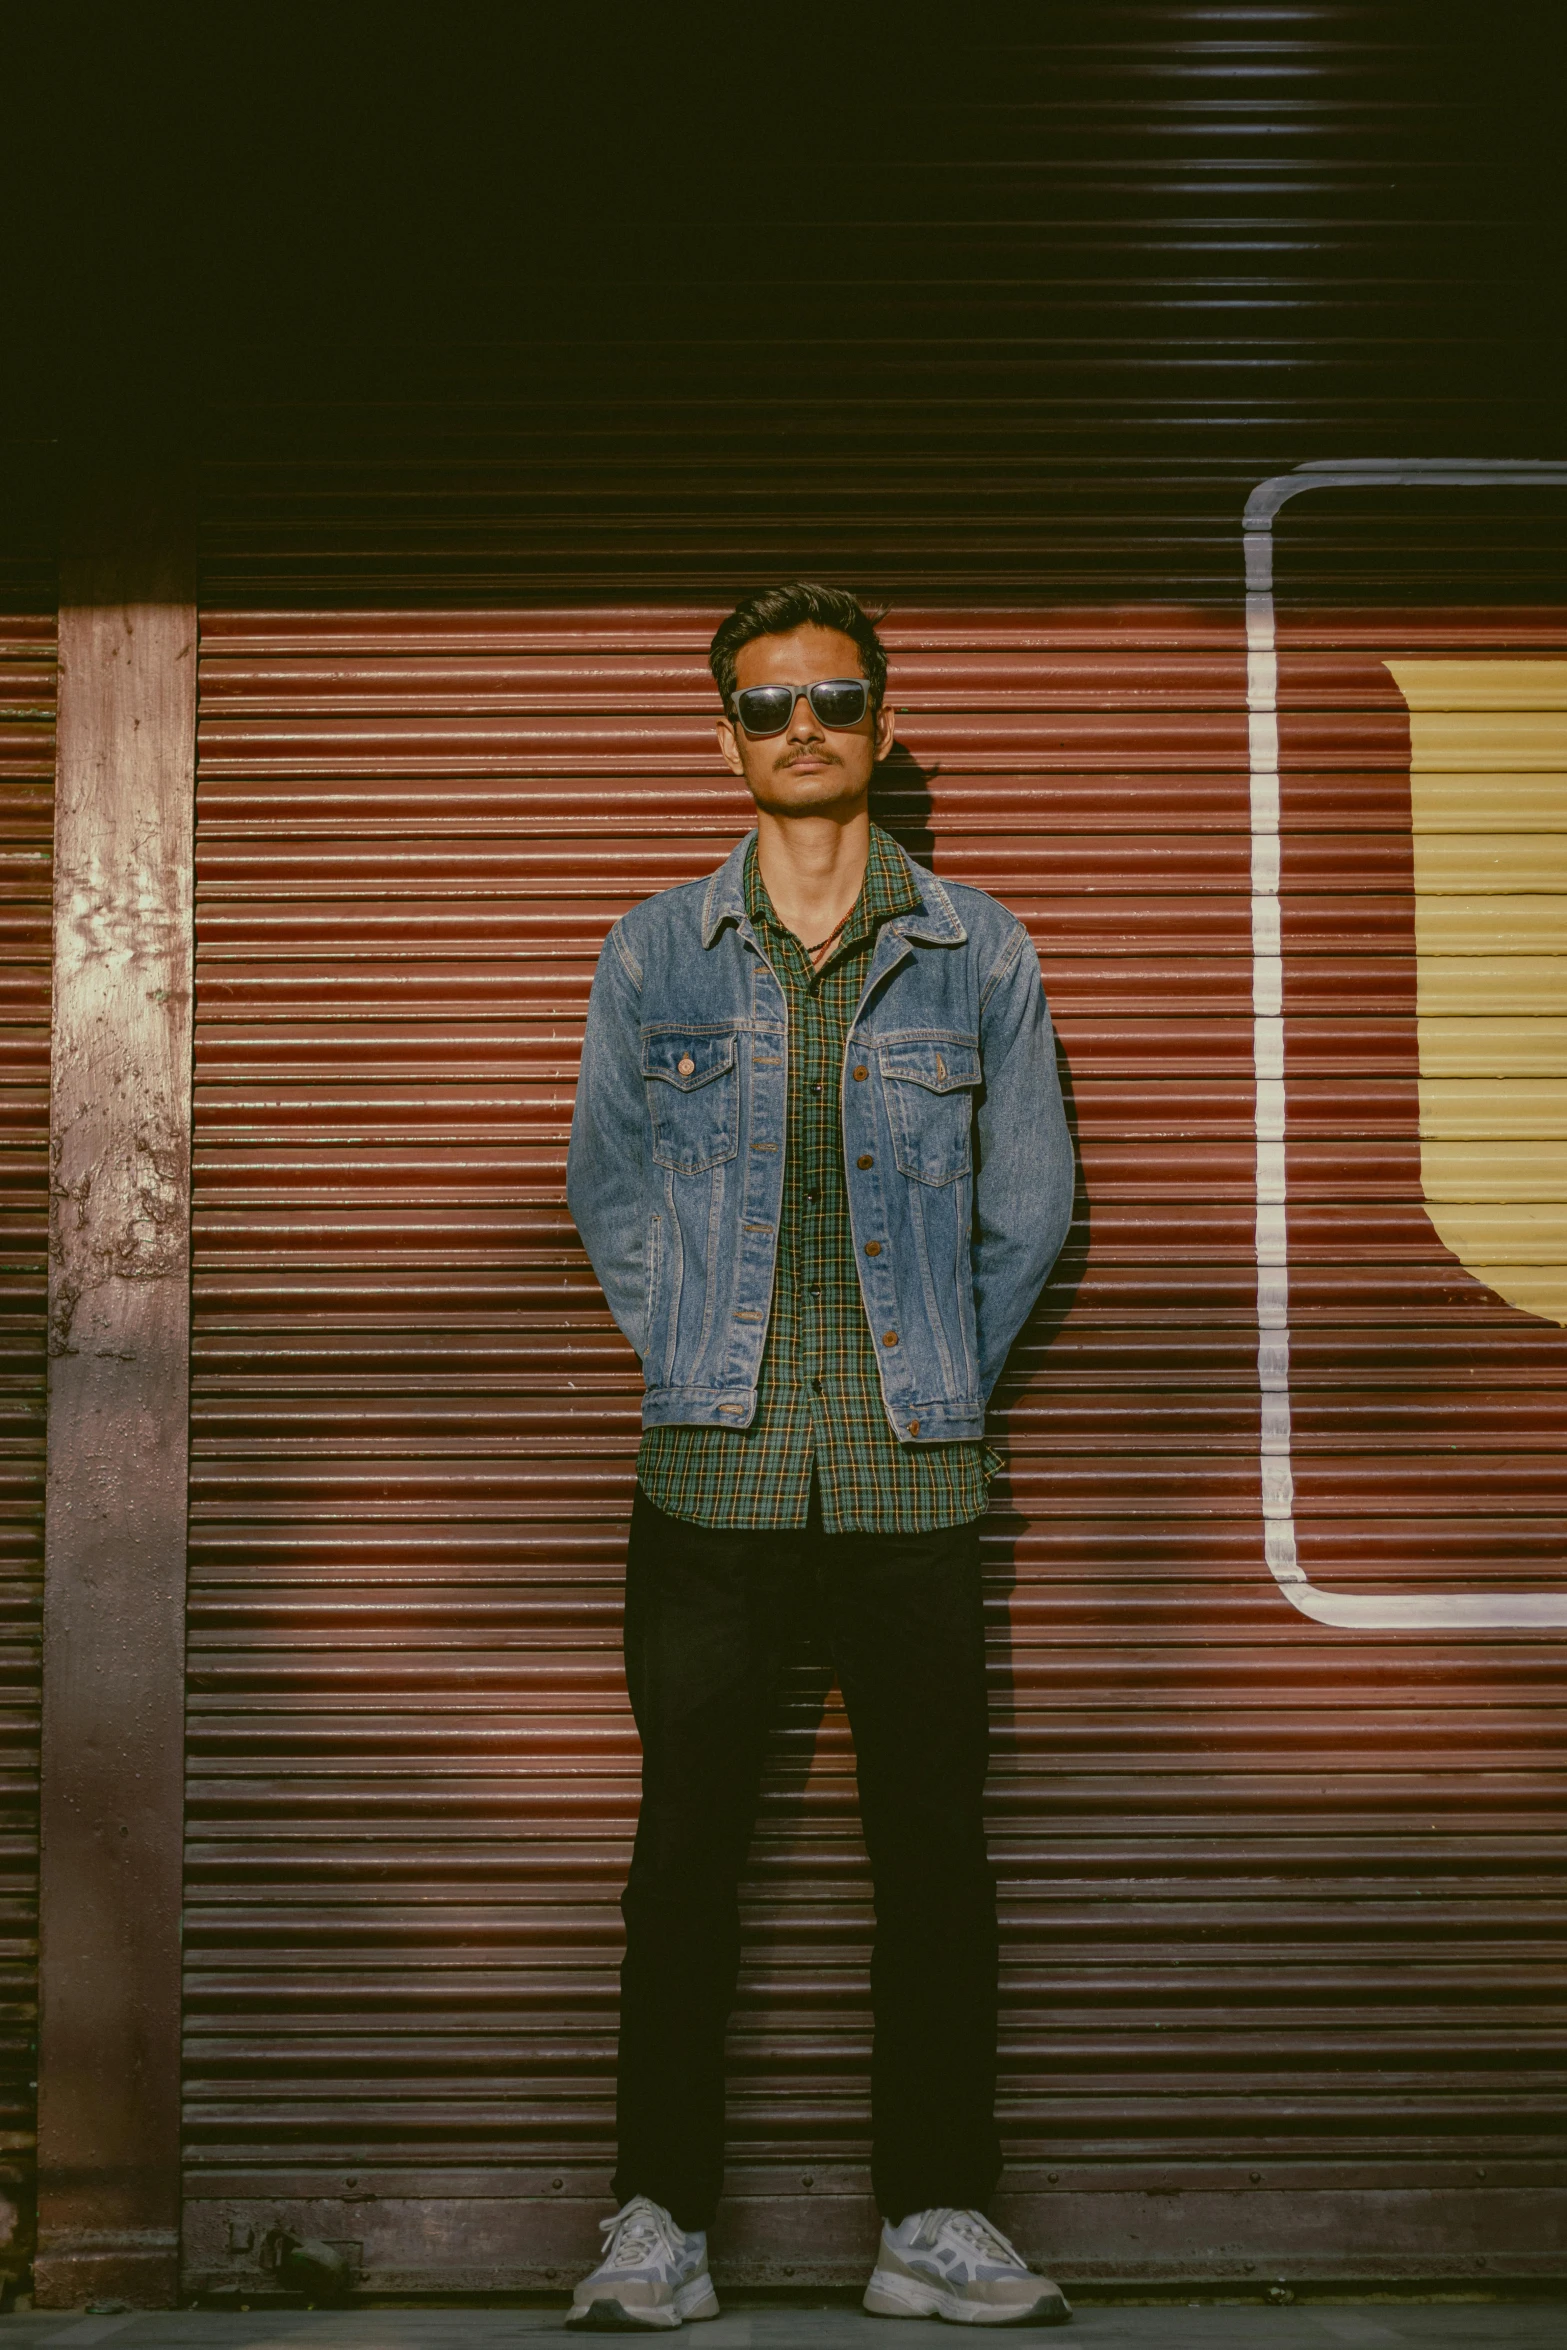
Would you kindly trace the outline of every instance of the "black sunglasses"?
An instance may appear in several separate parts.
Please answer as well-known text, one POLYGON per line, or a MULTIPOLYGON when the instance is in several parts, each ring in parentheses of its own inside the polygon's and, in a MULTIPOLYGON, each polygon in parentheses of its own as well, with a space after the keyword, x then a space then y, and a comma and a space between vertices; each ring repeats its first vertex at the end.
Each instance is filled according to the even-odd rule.
POLYGON ((738 690, 733 701, 735 715, 749 737, 766 737, 784 732, 791 723, 798 700, 803 694, 817 720, 828 729, 845 730, 857 725, 867 713, 870 687, 863 678, 827 680, 806 685, 774 684, 738 690))

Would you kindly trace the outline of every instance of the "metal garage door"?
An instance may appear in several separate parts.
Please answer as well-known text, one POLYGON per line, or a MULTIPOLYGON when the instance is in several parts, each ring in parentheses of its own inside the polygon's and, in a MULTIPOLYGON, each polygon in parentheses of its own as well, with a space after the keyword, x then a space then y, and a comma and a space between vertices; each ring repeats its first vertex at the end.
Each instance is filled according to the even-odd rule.
MULTIPOLYGON (((278 2227, 343 2241, 380 2287, 560 2282, 587 2256, 607 2193, 619 1883, 633 1821, 636 1753, 616 1652, 619 1574, 637 1428, 636 1377, 565 1218, 561 1177, 579 1027, 598 943, 629 899, 716 865, 747 816, 712 752, 705 609, 206 613, 202 657, 188 1936, 189 2276, 244 2287, 278 2227)), ((1559 1902, 1543 1890, 1543 1746, 1560 1715, 1558 1653, 1525 1633, 1410 1636, 1334 1628, 1300 1614, 1266 1564, 1259 1466, 1255 913, 1246 641, 1238 611, 895 611, 886 624, 901 731, 883 818, 940 871, 996 890, 1029 921, 1058 1016, 1083 1166, 1074 1236, 1003 1392, 1008 1471, 988 1531, 997 1750, 991 1802, 1005 1926, 1003 2221, 1069 2276, 1449 2273, 1542 2265, 1539 2197, 1560 2116, 1549 2034, 1559 1995, 1559 1902)), ((1410 711, 1454 685, 1408 664, 1567 653, 1564 616, 1338 616, 1282 625, 1280 874, 1297 1545, 1312 1577, 1342 1590, 1483 1589, 1558 1567, 1566 1341, 1541 1299, 1463 1271, 1422 1202, 1422 1118, 1459 1114, 1464 1037, 1421 1092, 1410 711)), ((866 2245, 867 1889, 843 1719, 804 1667, 780 1734, 747 1895, 747 1961, 733 2050, 733 2174, 718 2246, 731 2276, 852 2277, 866 2245)), ((1513 832, 1559 833, 1561 800, 1541 788, 1513 832)))

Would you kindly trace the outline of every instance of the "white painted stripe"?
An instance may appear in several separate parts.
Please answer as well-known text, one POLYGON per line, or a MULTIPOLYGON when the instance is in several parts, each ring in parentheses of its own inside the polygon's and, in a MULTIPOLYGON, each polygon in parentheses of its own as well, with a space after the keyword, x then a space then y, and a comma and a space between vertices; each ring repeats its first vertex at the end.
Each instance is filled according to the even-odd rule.
MULTIPOLYGON (((1280 919, 1275 880, 1274 890, 1261 894, 1254 893, 1252 899, 1252 935, 1254 955, 1260 954, 1277 959, 1281 952, 1280 919)), ((1267 838, 1253 833, 1253 863, 1255 871, 1258 840, 1267 838)), ((1273 837, 1276 846, 1277 838, 1276 831, 1273 837)))
POLYGON ((1325 1592, 1312 1584, 1299 1565, 1294 1517, 1289 1388, 1289 1276, 1287 1228, 1287 1081, 1282 1014, 1282 955, 1279 901, 1281 858, 1278 759, 1276 617, 1273 594, 1273 517, 1290 498, 1316 488, 1370 486, 1484 486, 1499 483, 1567 485, 1567 463, 1475 460, 1315 462, 1257 484, 1246 502, 1244 525, 1250 796, 1256 1166, 1257 1361, 1260 1396, 1259 1462, 1266 1565, 1291 1604, 1315 1622, 1358 1631, 1567 1629, 1567 1593, 1349 1594, 1325 1592))
POLYGON ((1279 823, 1279 784, 1276 770, 1260 769, 1252 776, 1251 791, 1251 819, 1253 832, 1267 836, 1277 834, 1279 823))
POLYGON ((1264 1393, 1262 1400, 1262 1448, 1264 1455, 1289 1454, 1291 1435, 1290 1403, 1287 1392, 1264 1393))
POLYGON ((1271 1020, 1254 1020, 1254 1063, 1258 1071, 1255 1081, 1255 1127, 1258 1141, 1284 1142, 1286 1106, 1283 1076, 1272 1077, 1261 1074, 1267 1038, 1277 1024, 1271 1020))
POLYGON ((1265 1453, 1261 1457, 1262 1504, 1264 1517, 1292 1520, 1294 1497, 1291 1465, 1288 1457, 1265 1453))

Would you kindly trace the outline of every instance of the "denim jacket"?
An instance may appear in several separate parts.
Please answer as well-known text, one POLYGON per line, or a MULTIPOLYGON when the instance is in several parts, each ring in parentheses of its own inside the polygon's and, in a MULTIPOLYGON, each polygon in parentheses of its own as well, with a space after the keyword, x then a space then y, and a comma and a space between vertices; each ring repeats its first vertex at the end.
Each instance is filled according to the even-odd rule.
MULTIPOLYGON (((1073 1193, 1073 1160, 1038 961, 1021 923, 982 890, 943 882, 908 861, 920 905, 882 925, 850 1031, 841 1082, 842 1129, 856 1264, 890 1424, 901 1441, 925 1444, 982 1436, 987 1398, 1067 1234, 1073 1193)), ((789 1038, 784 994, 744 910, 744 840, 714 875, 652 896, 616 922, 604 944, 592 989, 566 1176, 569 1205, 614 1317, 644 1363, 644 1426, 683 1423, 744 1427, 752 1420, 771 1306, 783 1180, 789 1038)))

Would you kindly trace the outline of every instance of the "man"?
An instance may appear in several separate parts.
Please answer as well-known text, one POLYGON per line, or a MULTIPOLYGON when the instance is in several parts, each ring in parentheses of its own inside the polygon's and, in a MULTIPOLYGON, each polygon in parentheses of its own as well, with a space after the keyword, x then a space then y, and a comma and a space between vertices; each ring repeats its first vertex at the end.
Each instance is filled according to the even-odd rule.
POLYGON ((755 800, 758 826, 713 875, 646 900, 611 929, 593 985, 568 1165, 568 1201, 616 1319, 643 1361, 646 1390, 626 1582, 625 1667, 643 1750, 643 1801, 624 1907, 616 2197, 602 2264, 579 2286, 569 2322, 580 2327, 665 2327, 718 2314, 705 2249, 723 2170, 723 2041, 738 1968, 737 1884, 752 1831, 770 1697, 807 1607, 826 1628, 856 1746, 861 1813, 875 1883, 873 2182, 885 2224, 866 2309, 992 2324, 1058 2320, 1067 2305, 981 2214, 1001 2169, 994 2117, 998 1928, 982 1818, 987 1722, 978 1527, 987 1502, 986 1400, 1068 1230, 1074 1171, 1038 962, 1021 924, 983 891, 937 882, 868 819, 869 786, 894 737, 882 644, 852 596, 798 584, 749 597, 713 637, 720 752, 755 800))

